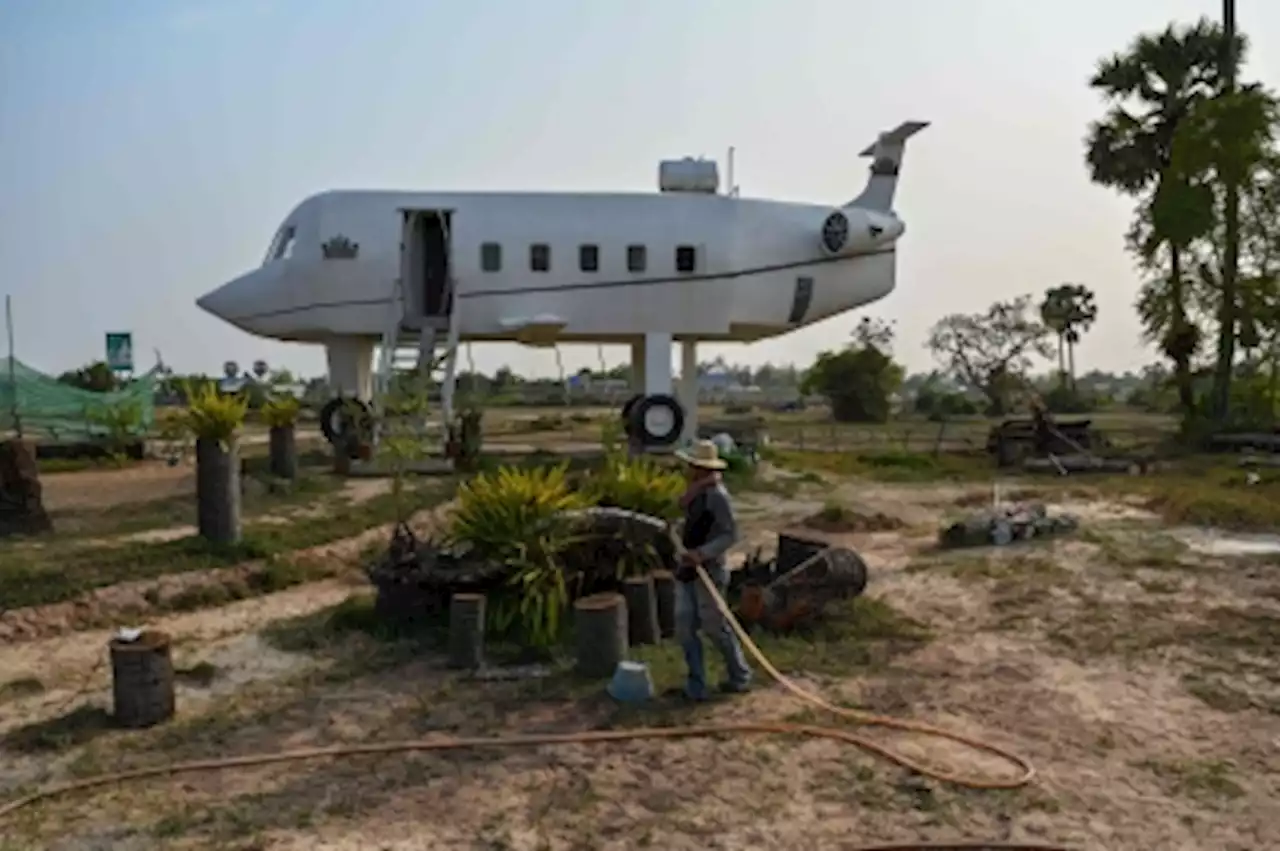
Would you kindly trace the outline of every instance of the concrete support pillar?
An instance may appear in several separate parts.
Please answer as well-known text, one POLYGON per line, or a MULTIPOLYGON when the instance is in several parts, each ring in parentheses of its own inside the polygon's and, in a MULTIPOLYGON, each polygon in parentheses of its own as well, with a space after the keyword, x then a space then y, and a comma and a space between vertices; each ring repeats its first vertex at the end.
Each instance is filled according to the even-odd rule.
POLYGON ((351 337, 353 338, 336 338, 326 343, 326 354, 331 391, 334 396, 353 397, 367 403, 372 399, 374 341, 351 337))
POLYGON ((679 399, 685 411, 684 429, 682 435, 682 443, 687 444, 697 439, 698 425, 698 387, 697 364, 697 345, 695 340, 683 340, 681 344, 681 357, 679 399))
POLYGON ((633 394, 645 394, 645 358, 646 348, 644 338, 631 344, 631 390, 633 394))
POLYGON ((672 354, 672 334, 663 332, 651 332, 644 335, 644 371, 643 375, 644 387, 643 391, 646 396, 660 395, 670 395, 673 389, 671 360, 672 354))

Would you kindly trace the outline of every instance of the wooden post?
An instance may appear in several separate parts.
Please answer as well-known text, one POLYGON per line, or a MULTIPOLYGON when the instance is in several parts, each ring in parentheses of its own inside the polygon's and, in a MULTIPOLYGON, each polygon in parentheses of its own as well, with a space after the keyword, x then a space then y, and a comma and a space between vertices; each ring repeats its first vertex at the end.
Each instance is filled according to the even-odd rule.
POLYGON ((237 444, 234 439, 226 444, 199 438, 196 445, 197 463, 197 510, 199 535, 212 543, 226 545, 239 543, 242 535, 240 463, 237 444))
POLYGON ((660 636, 664 638, 669 638, 675 635, 675 604, 677 589, 676 581, 672 572, 666 570, 653 572, 654 592, 660 636))
POLYGON ((171 718, 175 711, 175 688, 169 637, 162 632, 146 631, 130 642, 116 637, 109 642, 113 679, 113 711, 115 719, 123 726, 131 728, 149 727, 171 718))
POLYGON ((579 599, 575 605, 575 624, 577 651, 577 672, 583 676, 598 679, 611 678, 617 666, 625 657, 628 651, 626 602, 622 595, 614 593, 602 593, 579 599))
POLYGON ((449 666, 456 669, 479 669, 483 664, 484 635, 485 621, 485 597, 481 594, 455 594, 451 599, 449 619, 449 633, 448 652, 449 666))
POLYGON ((660 636, 656 600, 655 584, 651 576, 626 578, 623 584, 623 592, 628 615, 628 641, 631 646, 656 644, 660 636))
POLYGON ((269 434, 269 465, 271 475, 278 478, 292 480, 297 477, 298 461, 296 438, 296 427, 292 424, 271 427, 269 434))

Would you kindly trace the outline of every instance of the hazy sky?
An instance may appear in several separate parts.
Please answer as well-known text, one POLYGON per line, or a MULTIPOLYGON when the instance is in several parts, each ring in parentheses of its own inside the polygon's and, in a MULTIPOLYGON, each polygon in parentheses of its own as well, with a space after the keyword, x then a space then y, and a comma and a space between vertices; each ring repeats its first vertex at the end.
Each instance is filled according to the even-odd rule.
MULTIPOLYGON (((897 205, 909 228, 900 246, 898 290, 868 312, 898 320, 900 354, 911 369, 929 368, 926 331, 943 313, 981 310, 993 300, 1073 280, 1096 290, 1101 318, 1079 352, 1080 367, 1134 368, 1148 360, 1131 307, 1138 281, 1122 244, 1130 203, 1088 183, 1081 153, 1087 123, 1103 109, 1085 83, 1096 60, 1145 30, 1221 12, 1217 0, 895 0, 450 0, 0 0, 0 289, 13 296, 19 359, 50 372, 102 357, 104 331, 132 330, 141 362, 157 347, 176 369, 217 372, 225 359, 267 361, 312 375, 323 370, 322 349, 251 338, 195 308, 194 298, 259 263, 273 232, 297 200, 326 188, 652 190, 659 159, 737 150, 737 176, 744 195, 842 203, 864 186, 867 162, 856 155, 879 132, 909 118, 934 122, 908 148, 897 205)), ((843 343, 858 314, 849 314, 765 344, 705 348, 737 362, 808 362, 818 350, 843 343)), ((1238 0, 1240 25, 1254 40, 1247 77, 1280 86, 1280 2, 1238 0)), ((488 371, 507 361, 553 376, 554 355, 506 346, 475 347, 475 365, 488 371)), ((562 351, 569 368, 598 363, 595 347, 568 346, 562 351)))

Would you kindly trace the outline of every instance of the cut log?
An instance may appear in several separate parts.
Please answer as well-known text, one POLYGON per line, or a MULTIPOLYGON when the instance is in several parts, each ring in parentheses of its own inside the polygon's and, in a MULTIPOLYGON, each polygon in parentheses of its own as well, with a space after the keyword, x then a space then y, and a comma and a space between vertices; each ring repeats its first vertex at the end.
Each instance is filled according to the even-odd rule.
POLYGON ((175 711, 175 686, 170 637, 161 632, 147 630, 130 642, 117 637, 108 644, 112 668, 113 714, 118 724, 130 728, 143 728, 153 726, 171 718, 175 711))
POLYGON ((52 530, 51 521, 42 501, 42 490, 35 446, 32 442, 20 439, 12 439, 0 443, 0 536, 40 534, 52 530))
POLYGON ((1145 462, 1136 459, 1120 458, 1102 458, 1084 455, 1057 455, 1049 458, 1028 458, 1023 462, 1025 471, 1032 472, 1061 474, 1080 473, 1116 473, 1138 475, 1145 472, 1145 462))
POLYGON ((271 475, 278 478, 291 480, 297 478, 298 464, 298 458, 296 438, 296 429, 294 425, 271 427, 269 434, 269 467, 271 475))
POLYGON ((625 659, 628 649, 628 624, 626 601, 620 593, 602 593, 580 599, 575 605, 575 622, 577 653, 577 671, 580 675, 595 679, 611 678, 619 662, 625 659))
POLYGON ((675 607, 677 588, 677 584, 673 574, 669 571, 656 571, 653 575, 656 608, 660 634, 664 638, 669 638, 675 635, 675 607))
POLYGON ((240 464, 238 445, 234 439, 226 443, 199 438, 196 447, 196 485, 198 528, 199 535, 214 544, 231 545, 239 543, 242 536, 240 464))
POLYGON ((483 666, 483 659, 486 598, 478 594, 455 594, 451 601, 449 619, 448 660, 450 668, 474 670, 483 666))
POLYGON ((623 590, 628 617, 628 639, 630 647, 656 644, 660 636, 656 601, 655 584, 652 576, 643 576, 624 579, 623 590))

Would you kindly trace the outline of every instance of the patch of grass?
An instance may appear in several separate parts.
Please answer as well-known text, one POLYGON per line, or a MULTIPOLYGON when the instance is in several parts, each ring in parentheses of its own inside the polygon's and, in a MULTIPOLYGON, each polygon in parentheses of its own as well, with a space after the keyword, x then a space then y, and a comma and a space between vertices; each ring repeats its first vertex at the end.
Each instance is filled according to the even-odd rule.
POLYGON ((1244 471, 1236 467, 1223 467, 1220 460, 1205 461, 1191 460, 1180 470, 1142 477, 1117 477, 1105 483, 1108 488, 1141 495, 1145 506, 1172 524, 1206 526, 1239 531, 1270 531, 1280 525, 1280 481, 1266 481, 1253 485, 1247 483, 1244 471))
POLYGON ((187 684, 204 688, 208 688, 221 673, 216 666, 206 661, 201 661, 190 666, 181 668, 175 668, 174 673, 176 679, 187 684))
MULTIPOLYGON (((53 520, 58 538, 123 536, 158 529, 165 529, 194 523, 196 516, 196 499, 193 493, 142 502, 129 502, 102 508, 69 510, 54 513, 53 520)), ((287 512, 338 491, 344 482, 338 477, 325 474, 301 476, 292 482, 283 483, 271 481, 266 472, 246 475, 242 506, 243 517, 250 522, 256 517, 287 512)))
POLYGON ((1077 538, 1099 547, 1099 561, 1119 569, 1121 573, 1133 575, 1140 570, 1194 570, 1196 565, 1183 559, 1191 550, 1185 543, 1164 532, 1158 532, 1140 528, 1109 528, 1104 530, 1094 527, 1078 529, 1077 538))
POLYGON ((0 747, 19 753, 34 754, 63 751, 69 748, 85 744, 114 728, 113 720, 107 711, 99 707, 82 706, 58 717, 34 722, 11 729, 0 740, 0 747))
POLYGON ((1064 620, 1049 630, 1046 637, 1077 658, 1088 659, 1103 655, 1137 655, 1181 643, 1187 638, 1187 626, 1169 618, 1168 607, 1161 603, 1134 603, 1126 605, 1095 599, 1083 600, 1079 610, 1066 615, 1064 620))
POLYGON ((1256 709, 1280 715, 1280 702, 1270 701, 1239 688, 1233 681, 1239 677, 1229 677, 1223 674, 1200 671, 1183 677, 1183 684, 1187 691, 1211 708, 1226 713, 1235 713, 1256 709))
POLYGON ((1236 767, 1231 763, 1223 760, 1194 760, 1172 761, 1144 760, 1136 766, 1149 770, 1164 782, 1171 792, 1207 802, 1228 800, 1242 797, 1245 793, 1244 789, 1232 776, 1236 767))
POLYGON ((44 684, 36 677, 25 677, 0 683, 0 703, 32 696, 43 693, 45 689, 44 684))
POLYGON ((803 521, 804 526, 823 532, 834 533, 869 532, 900 530, 905 524, 899 519, 879 512, 864 513, 834 501, 828 501, 819 512, 803 521))
POLYGON ((895 451, 872 453, 844 453, 791 450, 776 450, 769 453, 770 459, 780 467, 798 471, 819 471, 886 482, 925 482, 945 480, 971 480, 975 478, 989 478, 992 472, 991 461, 984 455, 929 454, 895 451))
POLYGON ((1018 553, 996 552, 980 556, 964 556, 946 561, 950 573, 958 579, 970 581, 1041 582, 1048 581, 1066 582, 1072 576, 1071 572, 1058 565, 1049 552, 1018 553))
MULTIPOLYGON (((130 580, 151 579, 161 575, 220 567, 262 559, 351 537, 373 527, 390 522, 396 517, 396 503, 390 493, 356 504, 334 499, 323 514, 286 523, 247 523, 243 543, 233 547, 217 547, 196 536, 163 542, 99 545, 53 542, 46 547, 0 551, 0 596, 11 609, 66 601, 95 589, 130 580)), ((410 497, 421 507, 445 500, 452 491, 453 479, 411 485, 410 497)), ((282 561, 262 574, 263 591, 288 586, 287 573, 304 569, 282 561)))

